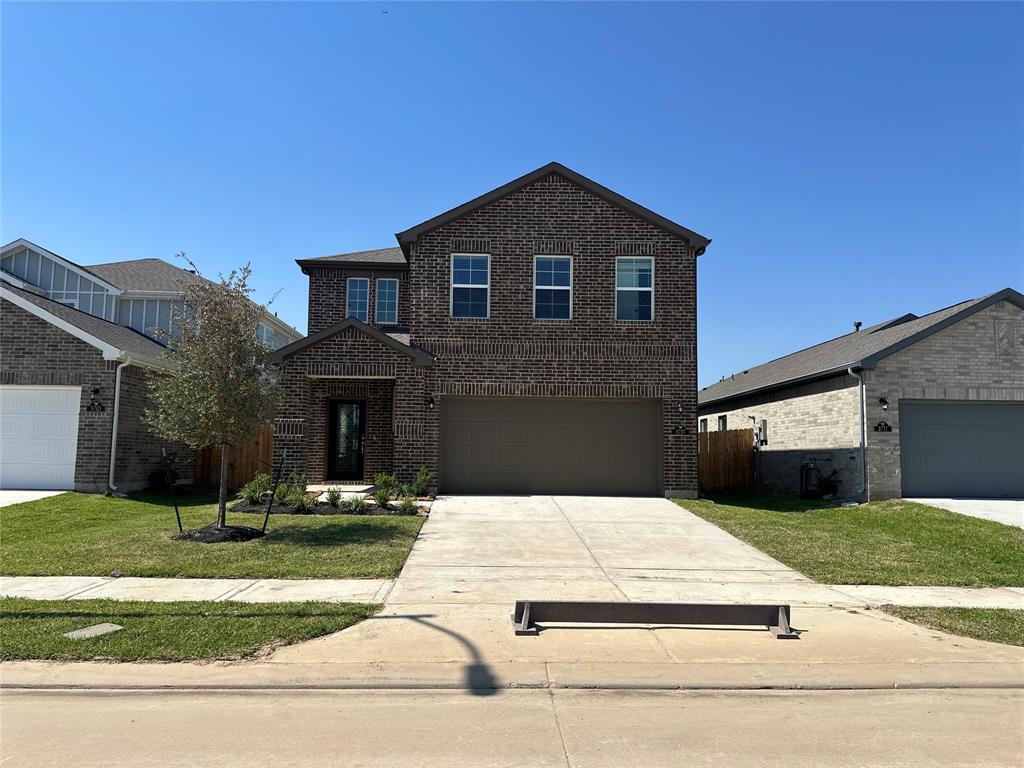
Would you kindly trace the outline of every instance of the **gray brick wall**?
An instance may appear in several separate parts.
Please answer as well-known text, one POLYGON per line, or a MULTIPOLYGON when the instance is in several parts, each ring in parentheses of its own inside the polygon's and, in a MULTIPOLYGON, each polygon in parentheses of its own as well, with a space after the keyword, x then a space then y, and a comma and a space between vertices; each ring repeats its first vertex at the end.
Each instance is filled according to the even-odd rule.
POLYGON ((859 436, 859 389, 853 376, 843 375, 769 393, 752 396, 729 403, 725 409, 710 406, 700 409, 699 420, 707 419, 708 431, 717 431, 718 416, 726 415, 728 429, 749 428, 754 425, 749 416, 767 420, 769 441, 760 450, 759 480, 762 486, 779 492, 794 493, 799 492, 801 464, 811 463, 825 475, 836 469, 840 483, 839 496, 851 499, 858 494, 860 479, 859 436))
POLYGON ((871 498, 891 498, 901 496, 899 425, 900 401, 911 399, 973 401, 1024 401, 1024 310, 1004 301, 987 308, 880 361, 877 367, 866 374, 868 481, 871 498), (883 418, 892 428, 892 432, 876 432, 871 428, 883 418), (883 412, 877 401, 883 396, 889 403, 888 411, 883 412))

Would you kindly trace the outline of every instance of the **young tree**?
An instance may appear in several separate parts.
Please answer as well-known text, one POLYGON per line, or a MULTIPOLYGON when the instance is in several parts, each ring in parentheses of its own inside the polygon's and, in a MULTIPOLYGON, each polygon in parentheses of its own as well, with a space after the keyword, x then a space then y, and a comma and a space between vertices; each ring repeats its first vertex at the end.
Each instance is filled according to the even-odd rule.
POLYGON ((204 279, 192 282, 183 292, 183 308, 175 310, 173 320, 174 331, 166 335, 167 345, 164 356, 173 365, 171 374, 150 376, 149 384, 153 405, 144 415, 145 422, 159 435, 169 440, 180 441, 193 448, 219 447, 221 458, 217 528, 226 528, 228 450, 231 443, 249 438, 257 425, 272 418, 277 401, 275 374, 269 358, 270 350, 256 335, 265 308, 250 301, 250 267, 246 265, 215 282, 204 279))

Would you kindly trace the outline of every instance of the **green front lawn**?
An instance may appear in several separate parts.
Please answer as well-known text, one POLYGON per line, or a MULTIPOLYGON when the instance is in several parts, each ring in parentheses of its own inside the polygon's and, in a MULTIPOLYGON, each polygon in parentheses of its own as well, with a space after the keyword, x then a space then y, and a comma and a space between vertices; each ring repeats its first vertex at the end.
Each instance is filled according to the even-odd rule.
POLYGON ((677 500, 677 503, 818 582, 840 584, 963 586, 1024 586, 1024 530, 897 499, 850 507, 829 507, 823 502, 805 501, 790 497, 748 493, 715 496, 716 504, 706 500, 677 500))
POLYGON ((341 630, 374 614, 379 606, 340 603, 284 603, 262 604, 196 602, 175 602, 167 603, 105 600, 49 601, 8 598, 0 600, 0 660, 47 659, 70 660, 110 659, 121 661, 156 660, 203 660, 250 657, 269 646, 299 642, 341 630), (106 622, 124 626, 123 630, 97 638, 74 640, 63 637, 63 633, 106 622))
POLYGON ((1024 610, 964 608, 917 608, 899 607, 890 605, 883 608, 886 612, 899 617, 940 631, 986 641, 1020 646, 1024 646, 1024 610))
MULTIPOLYGON (((172 540, 177 530, 173 509, 168 498, 155 495, 140 495, 129 499, 72 493, 0 508, 0 575, 106 575, 118 569, 126 576, 169 577, 310 578, 390 578, 398 575, 424 519, 418 516, 322 516, 272 515, 266 537, 243 543, 207 544, 172 540)), ((215 506, 208 495, 180 499, 184 527, 198 528, 215 520, 215 506)), ((229 523, 260 527, 263 518, 253 515, 229 513, 229 523)))

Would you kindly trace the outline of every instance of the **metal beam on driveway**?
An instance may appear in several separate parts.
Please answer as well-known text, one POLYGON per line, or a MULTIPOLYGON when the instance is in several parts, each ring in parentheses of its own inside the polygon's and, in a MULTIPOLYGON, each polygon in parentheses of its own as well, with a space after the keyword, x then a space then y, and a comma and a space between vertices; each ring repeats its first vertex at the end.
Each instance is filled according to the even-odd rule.
POLYGON ((515 635, 538 635, 537 623, 557 622, 564 623, 678 625, 765 626, 777 639, 797 639, 799 634, 790 627, 790 605, 781 604, 707 603, 650 603, 628 602, 550 601, 516 600, 512 619, 515 635))

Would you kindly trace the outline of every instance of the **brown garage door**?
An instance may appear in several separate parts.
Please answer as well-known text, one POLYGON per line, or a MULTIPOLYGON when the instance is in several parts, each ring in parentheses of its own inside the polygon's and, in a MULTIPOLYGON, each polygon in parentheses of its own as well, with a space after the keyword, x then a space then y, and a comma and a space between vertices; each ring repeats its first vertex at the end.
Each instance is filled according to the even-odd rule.
POLYGON ((642 400, 511 398, 444 398, 441 404, 440 473, 439 484, 443 493, 549 493, 615 495, 658 495, 662 494, 661 410, 660 401, 642 400))

